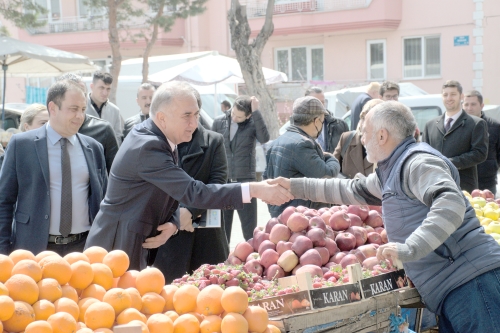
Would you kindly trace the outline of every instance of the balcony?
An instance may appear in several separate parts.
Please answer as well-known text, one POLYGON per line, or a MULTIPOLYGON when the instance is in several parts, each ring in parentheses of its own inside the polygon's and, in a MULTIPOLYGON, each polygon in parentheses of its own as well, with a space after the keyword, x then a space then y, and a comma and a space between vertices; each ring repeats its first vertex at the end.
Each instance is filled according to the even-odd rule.
POLYGON ((96 17, 91 17, 87 18, 81 17, 64 17, 57 19, 52 18, 52 20, 48 21, 44 26, 36 28, 28 28, 27 31, 32 35, 46 34, 61 33, 73 32, 96 31, 108 30, 108 19, 104 16, 98 16, 96 17))
MULTIPOLYGON (((288 0, 275 0, 274 15, 299 13, 314 12, 327 12, 347 10, 367 8, 373 0, 310 0, 306 1, 288 0)), ((247 10, 247 18, 256 18, 265 16, 268 1, 250 0, 246 2, 247 10)))

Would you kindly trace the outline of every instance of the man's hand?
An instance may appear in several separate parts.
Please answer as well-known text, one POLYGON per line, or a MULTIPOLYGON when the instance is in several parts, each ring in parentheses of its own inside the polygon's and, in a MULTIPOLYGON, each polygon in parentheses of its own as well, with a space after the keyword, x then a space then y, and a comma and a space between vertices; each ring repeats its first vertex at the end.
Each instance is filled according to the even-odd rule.
POLYGON ((389 243, 379 246, 379 247, 377 251, 377 259, 380 260, 390 259, 394 264, 398 258, 397 247, 396 243, 389 243))
POLYGON ((253 112, 257 110, 259 110, 259 101, 255 96, 251 96, 251 111, 253 112))
POLYGON ((291 180, 283 177, 279 177, 277 178, 273 179, 269 179, 268 178, 267 183, 271 185, 277 184, 286 189, 286 190, 290 190, 291 186, 291 180))
POLYGON ((249 183, 250 192, 250 196, 261 199, 263 201, 268 204, 275 205, 281 205, 293 199, 295 199, 288 190, 278 184, 269 184, 266 180, 261 182, 255 182, 249 183))
POLYGON ((190 211, 188 209, 184 208, 180 208, 180 230, 182 230, 190 232, 194 232, 194 229, 192 225, 192 215, 190 211))
POLYGON ((157 230, 162 232, 160 234, 154 237, 148 238, 145 241, 142 245, 144 249, 145 248, 151 249, 152 248, 157 248, 162 245, 176 232, 177 228, 174 223, 168 222, 158 226, 157 230))

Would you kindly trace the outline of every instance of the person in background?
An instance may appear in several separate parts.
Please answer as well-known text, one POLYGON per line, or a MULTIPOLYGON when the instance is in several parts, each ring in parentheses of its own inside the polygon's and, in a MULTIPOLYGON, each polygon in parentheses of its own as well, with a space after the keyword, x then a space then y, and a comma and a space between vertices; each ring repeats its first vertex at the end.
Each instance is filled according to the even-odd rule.
MULTIPOLYGON (((190 274, 203 264, 217 264, 225 261, 230 253, 222 219, 220 228, 193 228, 193 222, 198 223, 207 219, 207 210, 199 209, 186 205, 180 202, 180 226, 178 234, 163 245, 159 247, 154 266, 162 271, 168 284, 186 273, 190 274)), ((178 165, 191 177, 206 184, 225 184, 227 180, 227 162, 224 145, 224 140, 221 134, 206 129, 199 123, 197 128, 194 132, 192 138, 189 142, 180 143, 177 147, 179 156, 178 165)), ((199 108, 201 108, 201 99, 198 92, 193 88, 199 108)))
MULTIPOLYGON (((235 101, 232 109, 228 111, 224 114, 215 118, 212 126, 212 130, 223 135, 228 165, 228 183, 241 183, 255 181, 256 177, 256 140, 263 144, 269 141, 270 137, 269 133, 259 108, 259 100, 254 96, 239 96, 235 101)), ((250 203, 245 204, 241 210, 237 210, 242 225, 243 235, 246 240, 253 238, 253 232, 257 224, 257 202, 255 198, 250 203)), ((226 210, 224 213, 225 229, 228 243, 230 243, 234 210, 226 210)))
POLYGON ((45 105, 37 103, 34 103, 27 107, 23 112, 21 116, 19 129, 24 132, 42 127, 45 124, 49 121, 49 114, 45 105))
POLYGON ((463 105, 463 108, 469 115, 481 118, 487 123, 488 131, 488 142, 489 140, 487 157, 485 161, 477 165, 478 181, 478 189, 482 190, 489 189, 494 194, 496 194, 497 177, 500 161, 500 123, 492 118, 485 115, 485 112, 481 110, 484 108, 483 97, 480 92, 473 90, 465 94, 463 105))
POLYGON ((380 88, 380 84, 377 82, 371 82, 367 87, 366 92, 361 93, 354 101, 351 106, 351 130, 354 130, 358 127, 359 117, 364 105, 370 100, 373 99, 380 98, 379 92, 380 88))
MULTIPOLYGON (((327 112, 320 100, 311 96, 307 96, 298 99, 294 102, 291 120, 292 125, 288 127, 285 133, 272 142, 266 155, 267 166, 263 176, 264 179, 273 179, 278 177, 295 178, 309 177, 314 178, 336 177, 340 170, 340 165, 336 158, 330 153, 324 152, 316 141, 322 130, 325 120, 327 112)), ((289 202, 281 205, 268 205, 269 211, 272 217, 277 217, 289 206, 297 206, 301 205, 309 208, 318 209, 327 205, 325 203, 303 200, 293 200, 289 202)))
POLYGON ((458 81, 448 80, 443 85, 442 89, 443 103, 446 109, 445 114, 427 122, 422 136, 423 142, 425 142, 448 158, 455 166, 458 170, 460 175, 460 187, 469 193, 478 188, 478 180, 477 165, 485 161, 487 157, 488 149, 488 129, 487 124, 483 119, 467 114, 462 108, 461 102, 463 99, 463 90, 461 85, 458 81))
POLYGON ((374 165, 367 160, 366 151, 365 146, 361 143, 362 129, 365 118, 369 111, 378 104, 383 103, 383 101, 379 99, 372 99, 366 103, 360 115, 360 119, 358 123, 358 128, 354 131, 343 133, 333 155, 339 162, 341 166, 341 174, 347 178, 352 179, 359 173, 366 176, 374 172, 374 165))
POLYGON ((55 82, 49 89, 47 97, 47 108, 49 112, 49 122, 41 127, 13 136, 5 155, 5 159, 0 174, 0 247, 0 253, 7 254, 16 249, 29 250, 35 254, 47 250, 53 251, 62 256, 72 252, 82 252, 88 232, 99 209, 99 205, 106 191, 107 179, 105 160, 102 145, 90 137, 77 133, 84 119, 86 105, 85 94, 79 85, 69 80, 55 82))
POLYGON ((385 101, 389 101, 391 100, 398 101, 399 96, 400 92, 400 88, 398 84, 392 81, 384 81, 380 87, 379 94, 382 100, 385 101))
POLYGON ((110 102, 108 98, 111 91, 111 85, 113 81, 113 77, 108 73, 98 71, 93 74, 93 79, 90 85, 91 93, 88 94, 86 113, 95 117, 103 119, 109 122, 114 130, 117 143, 120 145, 123 137, 123 133, 124 121, 117 106, 111 102, 110 102))
POLYGON ((221 103, 221 109, 222 113, 225 113, 231 109, 231 105, 229 101, 225 100, 221 103))
POLYGON ((320 145, 322 149, 326 152, 333 153, 338 144, 341 135, 345 132, 349 131, 349 127, 346 122, 341 119, 334 117, 332 113, 327 109, 327 102, 324 93, 322 89, 318 87, 311 87, 305 91, 305 96, 311 96, 316 98, 324 105, 326 112, 325 116, 325 120, 322 131, 316 140, 320 145))
POLYGON ((140 109, 139 113, 125 120, 123 135, 124 139, 132 128, 134 126, 149 118, 150 108, 154 92, 156 90, 154 86, 148 83, 143 83, 138 89, 137 93, 137 97, 136 101, 140 109))
POLYGON ((500 247, 494 238, 484 232, 472 206, 461 191, 459 172, 451 161, 426 143, 417 143, 413 137, 417 122, 409 108, 394 100, 376 105, 367 115, 362 130, 362 142, 366 148, 369 162, 377 163, 377 172, 363 179, 352 180, 295 178, 289 180, 282 178, 270 181, 289 189, 295 198, 349 205, 381 205, 384 213, 384 223, 389 242, 380 246, 377 251, 377 260, 401 260, 406 274, 416 287, 426 308, 439 316, 439 332, 500 332, 500 247))

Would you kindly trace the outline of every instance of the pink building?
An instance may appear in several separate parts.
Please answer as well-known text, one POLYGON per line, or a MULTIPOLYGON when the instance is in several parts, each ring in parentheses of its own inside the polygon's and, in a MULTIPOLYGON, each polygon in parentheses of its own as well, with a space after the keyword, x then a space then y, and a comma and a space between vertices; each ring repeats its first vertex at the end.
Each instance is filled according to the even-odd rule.
MULTIPOLYGON (((365 84, 370 81, 392 80, 398 82, 412 82, 430 93, 439 93, 442 83, 448 79, 455 79, 461 82, 465 90, 476 89, 481 90, 488 104, 500 104, 500 95, 496 93, 494 80, 500 77, 500 40, 497 35, 500 30, 500 0, 441 0, 275 0, 274 33, 267 43, 262 56, 263 65, 286 72, 292 82, 275 86, 277 94, 284 99, 293 99, 302 94, 303 88, 313 84, 332 90, 365 84)), ((30 31, 18 30, 5 22, 13 37, 85 55, 101 65, 109 63, 111 52, 108 42, 106 18, 100 13, 90 13, 81 0, 37 0, 50 10, 47 27, 30 31)), ((225 55, 234 56, 230 43, 227 15, 231 0, 208 0, 206 12, 201 16, 178 20, 171 32, 161 34, 151 55, 158 55, 213 50, 225 55)), ((264 21, 267 0, 239 0, 246 5, 253 36, 257 35, 264 21)), ((7 101, 12 102, 22 101, 25 82, 21 79, 9 79, 7 101)), ((141 57, 145 43, 122 42, 123 59, 141 57)), ((29 85, 40 84, 38 79, 29 79, 29 85)))

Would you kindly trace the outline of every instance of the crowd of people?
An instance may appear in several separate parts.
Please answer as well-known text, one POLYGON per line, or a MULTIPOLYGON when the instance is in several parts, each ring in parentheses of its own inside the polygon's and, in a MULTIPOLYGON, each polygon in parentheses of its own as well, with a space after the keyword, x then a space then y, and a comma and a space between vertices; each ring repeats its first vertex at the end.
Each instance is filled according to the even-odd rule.
POLYGON ((389 243, 379 247, 378 259, 399 259, 430 310, 438 315, 440 328, 445 332, 494 332, 499 328, 500 298, 500 247, 482 228, 462 190, 488 189, 496 193, 496 176, 500 159, 500 124, 483 113, 483 98, 477 90, 464 93, 460 82, 449 80, 441 87, 445 113, 419 129, 410 109, 398 102, 400 87, 394 82, 373 83, 353 102, 351 131, 346 123, 327 110, 324 91, 313 86, 294 102, 290 124, 285 133, 271 142, 267 151, 264 181, 256 182, 255 142, 266 143, 271 139, 256 96, 239 96, 232 104, 225 100, 221 105, 222 115, 215 119, 210 129, 200 121, 201 97, 190 84, 175 81, 155 87, 145 82, 137 90, 138 114, 123 121, 118 107, 108 100, 112 79, 108 73, 95 72, 89 92, 79 76, 64 74, 49 88, 46 105, 32 104, 21 116, 20 133, 13 136, 0 161, 0 254, 21 248, 37 253, 48 249, 63 255, 93 246, 124 250, 130 256, 130 269, 142 269, 149 265, 158 267, 170 281, 194 270, 204 263, 215 264, 228 258, 234 210, 239 213, 244 239, 250 239, 257 224, 257 197, 267 203, 271 216, 276 217, 289 205, 317 208, 333 204, 357 204, 382 205, 389 243), (207 209, 221 209, 220 228, 194 228, 207 220, 207 209), (464 301, 472 305, 464 312, 464 301))

